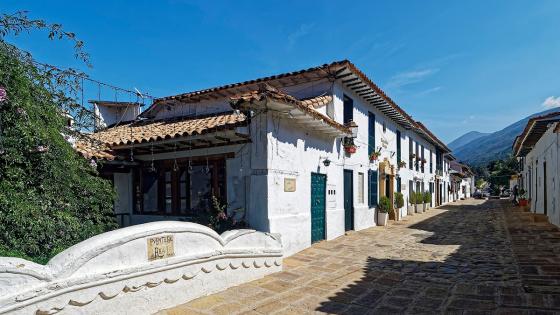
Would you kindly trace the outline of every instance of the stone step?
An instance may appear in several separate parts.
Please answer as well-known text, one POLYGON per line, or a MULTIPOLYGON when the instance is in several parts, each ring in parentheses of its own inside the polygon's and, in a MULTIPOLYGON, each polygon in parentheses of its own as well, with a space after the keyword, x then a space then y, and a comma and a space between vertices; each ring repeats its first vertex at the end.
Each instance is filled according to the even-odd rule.
POLYGON ((548 216, 543 214, 533 214, 534 223, 535 222, 549 222, 548 220, 548 216))

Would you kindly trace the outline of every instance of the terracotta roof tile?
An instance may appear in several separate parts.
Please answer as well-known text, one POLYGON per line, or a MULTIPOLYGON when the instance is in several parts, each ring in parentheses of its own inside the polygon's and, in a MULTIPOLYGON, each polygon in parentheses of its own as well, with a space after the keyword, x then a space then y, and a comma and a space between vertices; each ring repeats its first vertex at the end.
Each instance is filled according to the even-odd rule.
MULTIPOLYGON (((362 80, 362 81, 386 102, 388 106, 403 118, 399 123, 406 125, 412 128, 420 128, 415 120, 392 100, 387 94, 352 63, 348 60, 342 60, 298 71, 294 71, 247 81, 236 83, 195 91, 156 99, 154 102, 142 115, 148 115, 167 101, 177 100, 178 101, 194 101, 203 96, 213 95, 216 97, 225 97, 231 93, 236 94, 241 88, 256 89, 257 86, 264 83, 277 86, 282 86, 281 80, 303 76, 312 76, 307 80, 314 80, 319 76, 326 78, 337 78, 337 73, 342 73, 347 69, 362 80)), ((436 138, 435 142, 445 150, 449 150, 443 143, 436 138)), ((435 137, 430 131, 430 137, 435 137)))
POLYGON ((317 109, 322 107, 325 106, 330 103, 333 99, 332 95, 322 95, 318 96, 306 99, 302 99, 301 101, 303 105, 317 109))
POLYGON ((90 138, 90 136, 85 136, 84 138, 79 140, 75 143, 74 147, 76 151, 87 159, 95 158, 98 159, 110 160, 114 160, 116 156, 112 152, 105 144, 96 141, 90 138))
POLYGON ((538 121, 551 119, 560 116, 560 112, 556 111, 558 112, 554 112, 539 116, 536 116, 529 119, 522 133, 515 138, 513 145, 513 151, 514 155, 518 156, 520 154, 521 150, 525 143, 524 143, 534 124, 538 121))
POLYGON ((229 112, 203 117, 183 117, 178 119, 160 120, 155 121, 153 120, 129 123, 109 128, 95 133, 91 135, 92 138, 108 145, 108 146, 125 145, 133 143, 140 143, 173 138, 190 135, 201 134, 224 128, 232 128, 238 126, 245 125, 247 121, 245 115, 229 112))
POLYGON ((438 138, 424 125, 420 121, 416 121, 416 123, 419 129, 420 129, 424 132, 431 138, 434 139, 432 140, 443 149, 449 152, 451 152, 451 150, 438 138))
MULTIPOLYGON (((290 104, 299 109, 306 114, 309 115, 318 120, 322 120, 329 125, 345 133, 351 133, 351 130, 347 127, 339 123, 327 116, 319 112, 314 109, 314 104, 319 104, 325 101, 328 97, 321 96, 321 99, 315 98, 304 101, 299 100, 293 96, 280 91, 269 85, 261 84, 258 90, 251 91, 241 95, 230 98, 230 102, 233 108, 239 108, 242 103, 247 102, 261 101, 268 98, 278 101, 290 104)), ((332 96, 328 96, 330 97, 332 100, 332 96)))

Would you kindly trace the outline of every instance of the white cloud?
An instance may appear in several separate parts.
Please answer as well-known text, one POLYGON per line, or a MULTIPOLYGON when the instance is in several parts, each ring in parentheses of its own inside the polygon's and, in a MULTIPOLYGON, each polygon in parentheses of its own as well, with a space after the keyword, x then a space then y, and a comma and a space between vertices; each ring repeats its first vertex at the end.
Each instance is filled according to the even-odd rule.
POLYGON ((416 70, 400 73, 392 76, 387 85, 390 88, 398 88, 423 81, 426 78, 438 72, 440 70, 437 68, 427 68, 429 69, 416 70))
POLYGON ((560 97, 551 96, 547 98, 546 98, 544 102, 542 104, 543 107, 548 109, 558 107, 560 107, 560 97))
POLYGON ((417 93, 415 96, 419 97, 423 96, 440 91, 442 88, 441 86, 438 86, 428 89, 422 91, 417 93))
POLYGON ((292 49, 295 45, 299 39, 307 35, 314 26, 314 24, 301 24, 297 30, 289 34, 287 40, 287 47, 288 49, 292 49))

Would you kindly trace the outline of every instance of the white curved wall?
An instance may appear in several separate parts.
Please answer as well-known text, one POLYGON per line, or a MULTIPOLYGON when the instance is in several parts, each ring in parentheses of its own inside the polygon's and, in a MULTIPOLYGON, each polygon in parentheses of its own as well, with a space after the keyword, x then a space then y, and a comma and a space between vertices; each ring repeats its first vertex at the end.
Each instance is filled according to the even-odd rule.
POLYGON ((17 258, 0 257, 0 314, 148 314, 264 276, 282 270, 282 246, 279 236, 250 230, 240 230, 228 231, 220 235, 205 226, 186 222, 162 221, 128 227, 95 236, 68 249, 56 256, 45 266, 17 258), (149 253, 154 249, 147 244, 162 237, 166 238, 173 249, 168 256, 162 255, 160 259, 150 260, 149 253))

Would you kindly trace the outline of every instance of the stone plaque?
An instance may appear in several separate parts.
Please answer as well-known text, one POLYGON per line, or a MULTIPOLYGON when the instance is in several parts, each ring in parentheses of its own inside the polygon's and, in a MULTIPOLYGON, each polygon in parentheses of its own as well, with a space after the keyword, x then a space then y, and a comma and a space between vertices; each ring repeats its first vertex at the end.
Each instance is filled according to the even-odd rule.
POLYGON ((287 192, 295 192, 296 190, 296 179, 294 178, 284 178, 284 191, 287 192))
POLYGON ((175 256, 174 255, 174 240, 173 235, 166 235, 162 236, 154 237, 147 239, 147 244, 148 260, 151 261, 175 256))

